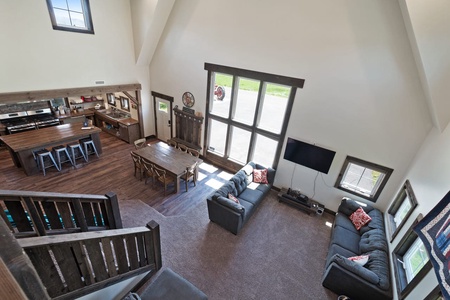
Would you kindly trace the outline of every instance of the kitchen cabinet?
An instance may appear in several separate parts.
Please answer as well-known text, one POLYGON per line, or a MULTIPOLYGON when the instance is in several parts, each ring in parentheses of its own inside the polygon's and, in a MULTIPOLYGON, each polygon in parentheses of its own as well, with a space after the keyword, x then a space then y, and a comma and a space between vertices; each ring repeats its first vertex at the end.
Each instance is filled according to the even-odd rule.
POLYGON ((95 112, 95 125, 103 130, 103 131, 115 136, 129 143, 131 143, 140 138, 140 133, 139 122, 133 119, 129 118, 124 119, 116 120, 107 116, 100 112, 95 112))

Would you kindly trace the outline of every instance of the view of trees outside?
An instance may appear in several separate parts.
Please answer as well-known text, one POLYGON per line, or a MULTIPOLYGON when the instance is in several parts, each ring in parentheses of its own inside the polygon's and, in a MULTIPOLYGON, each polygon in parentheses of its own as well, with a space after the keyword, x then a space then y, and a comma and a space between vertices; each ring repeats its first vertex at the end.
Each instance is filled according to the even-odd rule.
MULTIPOLYGON (((250 131, 239 127, 239 124, 252 126, 257 118, 258 128, 274 133, 279 134, 281 131, 290 92, 290 87, 267 83, 265 87, 265 93, 263 96, 262 106, 258 117, 256 109, 260 82, 255 80, 239 78, 239 87, 236 97, 233 102, 233 114, 232 121, 239 123, 230 127, 231 133, 229 141, 226 140, 228 127, 228 124, 215 120, 211 121, 209 140, 209 150, 218 155, 224 155, 226 142, 230 145, 229 158, 233 160, 244 164, 246 163, 252 136, 250 131)), ((225 92, 225 97, 220 101, 216 95, 210 107, 211 114, 225 118, 229 118, 231 106, 232 76, 223 74, 216 74, 215 83, 223 88, 225 92)), ((256 133, 253 141, 255 149, 252 160, 267 166, 272 166, 278 144, 278 141, 256 133)))

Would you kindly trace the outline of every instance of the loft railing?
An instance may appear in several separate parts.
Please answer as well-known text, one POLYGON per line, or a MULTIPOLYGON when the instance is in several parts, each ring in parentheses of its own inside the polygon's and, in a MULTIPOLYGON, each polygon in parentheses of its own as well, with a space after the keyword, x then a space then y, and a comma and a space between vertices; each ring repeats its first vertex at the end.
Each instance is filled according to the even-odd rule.
POLYGON ((0 214, 7 225, 17 238, 40 236, 69 233, 122 228, 122 223, 116 193, 108 193, 104 196, 100 195, 57 193, 42 192, 20 191, 0 190, 0 214))
POLYGON ((53 299, 73 299, 101 289, 128 278, 147 272, 154 275, 161 267, 161 250, 159 226, 155 221, 151 221, 144 227, 68 234, 27 238, 16 240, 28 256, 47 291, 48 295, 53 299))

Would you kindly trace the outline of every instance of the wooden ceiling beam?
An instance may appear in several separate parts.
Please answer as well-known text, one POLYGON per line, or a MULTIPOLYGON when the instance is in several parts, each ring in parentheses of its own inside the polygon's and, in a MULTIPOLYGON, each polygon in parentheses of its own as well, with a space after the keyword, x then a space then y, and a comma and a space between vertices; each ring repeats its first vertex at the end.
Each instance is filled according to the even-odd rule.
POLYGON ((7 93, 0 93, 0 104, 4 104, 21 102, 46 100, 55 98, 74 97, 94 95, 109 93, 141 90, 141 84, 125 84, 121 85, 102 86, 86 87, 75 88, 59 89, 49 90, 31 91, 19 92, 7 93))

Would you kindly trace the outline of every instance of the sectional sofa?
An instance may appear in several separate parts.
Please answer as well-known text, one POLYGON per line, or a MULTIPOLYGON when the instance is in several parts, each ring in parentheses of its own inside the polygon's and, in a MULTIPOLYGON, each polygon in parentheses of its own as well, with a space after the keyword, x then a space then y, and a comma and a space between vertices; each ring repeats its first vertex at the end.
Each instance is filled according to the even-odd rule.
POLYGON ((325 271, 323 276, 322 285, 339 295, 345 295, 353 299, 377 300, 392 299, 392 286, 390 276, 390 268, 388 248, 383 217, 383 213, 369 205, 362 205, 356 201, 344 197, 338 209, 333 226, 329 248, 329 252, 326 260, 325 271), (349 217, 361 207, 371 220, 366 224, 357 229, 354 223, 349 217), (366 264, 361 258, 365 258, 367 260, 366 264))

